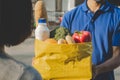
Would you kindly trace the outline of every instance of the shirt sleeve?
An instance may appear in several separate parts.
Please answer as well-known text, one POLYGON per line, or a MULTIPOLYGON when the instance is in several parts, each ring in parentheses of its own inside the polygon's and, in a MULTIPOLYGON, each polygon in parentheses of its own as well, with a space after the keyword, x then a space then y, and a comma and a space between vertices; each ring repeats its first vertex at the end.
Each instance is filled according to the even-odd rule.
POLYGON ((40 74, 32 67, 28 67, 26 68, 25 68, 23 73, 20 79, 18 80, 42 80, 42 78, 40 74))
POLYGON ((115 30, 113 34, 112 41, 112 45, 115 46, 120 46, 120 22, 119 24, 115 30))

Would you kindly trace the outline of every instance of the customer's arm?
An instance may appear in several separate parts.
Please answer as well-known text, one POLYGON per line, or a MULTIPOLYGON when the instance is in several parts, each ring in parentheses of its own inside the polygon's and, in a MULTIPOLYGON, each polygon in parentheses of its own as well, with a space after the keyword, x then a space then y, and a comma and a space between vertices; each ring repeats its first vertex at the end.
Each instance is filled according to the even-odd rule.
POLYGON ((94 67, 95 73, 96 75, 106 72, 111 71, 118 67, 120 64, 120 46, 113 46, 113 54, 112 58, 111 58, 102 64, 99 65, 94 67))

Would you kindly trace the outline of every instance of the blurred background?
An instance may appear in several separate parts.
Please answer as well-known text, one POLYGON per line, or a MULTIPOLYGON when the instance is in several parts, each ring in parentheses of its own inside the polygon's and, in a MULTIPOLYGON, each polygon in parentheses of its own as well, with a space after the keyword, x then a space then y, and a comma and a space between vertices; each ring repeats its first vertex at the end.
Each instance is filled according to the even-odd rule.
MULTIPOLYGON (((48 19, 49 23, 51 28, 53 28, 59 25, 60 23, 60 17, 61 17, 68 11, 72 9, 82 3, 85 0, 43 0, 45 3, 47 11, 48 19)), ((35 27, 34 22, 34 9, 35 3, 39 0, 32 0, 33 12, 33 16, 32 23, 33 31, 31 36, 22 43, 19 45, 12 47, 8 48, 10 47, 7 47, 5 48, 7 53, 14 57, 16 59, 25 63, 29 65, 31 65, 32 59, 34 56, 34 31, 35 27)), ((120 67, 116 69, 115 72, 115 77, 116 79, 114 80, 120 80, 120 67)), ((109 0, 110 3, 114 4, 119 7, 120 3, 120 0, 109 0)))
MULTIPOLYGON (((83 0, 42 0, 45 2, 48 18, 48 20, 51 27, 54 26, 61 24, 60 23, 60 17, 61 17, 68 11, 83 3, 85 1, 83 0)), ((110 3, 115 5, 119 7, 120 5, 120 0, 108 0, 110 3)), ((38 0, 32 0, 33 9, 33 13, 34 12, 34 8, 35 4, 38 0)), ((34 23, 34 18, 33 18, 32 22, 34 23)), ((34 13, 33 14, 34 17, 34 13)))

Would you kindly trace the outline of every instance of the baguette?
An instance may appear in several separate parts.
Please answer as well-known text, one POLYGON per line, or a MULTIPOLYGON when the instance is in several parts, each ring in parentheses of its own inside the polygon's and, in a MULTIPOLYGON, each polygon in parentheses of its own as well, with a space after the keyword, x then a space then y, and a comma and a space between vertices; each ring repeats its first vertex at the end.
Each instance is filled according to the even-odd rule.
POLYGON ((43 0, 40 0, 36 2, 35 7, 34 19, 35 19, 36 26, 38 26, 38 20, 41 18, 45 18, 47 22, 48 25, 47 13, 45 5, 43 0))

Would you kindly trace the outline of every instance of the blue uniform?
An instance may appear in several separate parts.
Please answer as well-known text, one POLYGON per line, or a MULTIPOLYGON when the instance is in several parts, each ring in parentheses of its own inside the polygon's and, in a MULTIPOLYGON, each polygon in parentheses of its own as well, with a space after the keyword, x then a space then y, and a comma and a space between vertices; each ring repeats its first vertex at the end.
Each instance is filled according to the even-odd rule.
MULTIPOLYGON (((74 33, 74 31, 78 31, 85 30, 90 31, 92 35, 92 43, 93 47, 92 62, 93 64, 98 65, 102 63, 111 58, 113 53, 112 50, 112 46, 120 46, 120 9, 110 4, 106 1, 106 3, 101 6, 99 10, 95 13, 93 14, 88 8, 85 1, 84 3, 78 6, 74 9, 70 11, 65 14, 61 23, 61 26, 65 27, 69 29, 71 33, 74 33)), ((112 70, 111 72, 107 72, 97 76, 95 80, 114 80, 114 74, 112 70)))

